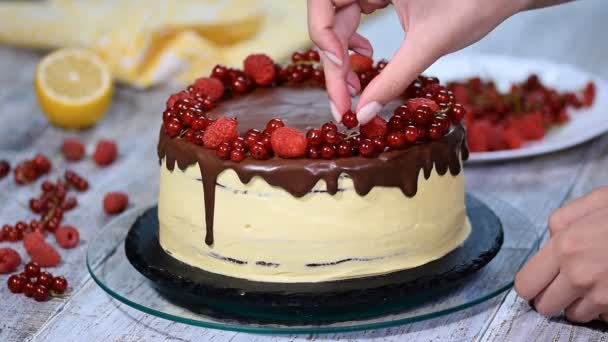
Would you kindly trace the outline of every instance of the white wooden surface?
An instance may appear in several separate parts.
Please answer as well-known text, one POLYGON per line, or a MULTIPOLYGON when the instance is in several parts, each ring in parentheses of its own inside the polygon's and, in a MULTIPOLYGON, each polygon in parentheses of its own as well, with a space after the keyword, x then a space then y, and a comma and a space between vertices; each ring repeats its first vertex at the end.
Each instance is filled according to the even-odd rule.
MULTIPOLYGON (((143 93, 120 87, 115 103, 107 117, 95 129, 77 133, 67 133, 48 126, 37 108, 32 90, 32 77, 39 53, 0 47, 0 159, 19 160, 31 156, 37 151, 57 151, 64 136, 75 135, 87 142, 89 150, 100 137, 114 138, 121 142, 119 161, 101 172, 89 161, 69 166, 89 177, 93 188, 79 199, 79 209, 67 214, 66 221, 80 227, 82 243, 77 249, 63 253, 64 261, 55 272, 69 277, 71 290, 65 298, 39 303, 9 293, 4 284, 6 276, 0 277, 0 341, 34 340, 39 341, 147 341, 151 340, 202 341, 300 341, 308 340, 422 341, 608 341, 608 327, 604 324, 576 326, 559 319, 545 319, 530 309, 513 291, 470 309, 437 319, 393 328, 341 334, 289 336, 254 335, 199 328, 168 321, 144 314, 112 299, 92 281, 85 268, 86 245, 110 219, 101 212, 101 197, 108 190, 128 190, 133 206, 145 206, 155 201, 157 186, 156 134, 160 120, 160 109, 169 90, 163 88, 143 93)), ((540 233, 545 227, 548 214, 563 203, 599 185, 608 184, 608 135, 587 144, 560 153, 511 163, 478 165, 466 168, 467 190, 489 192, 510 203, 530 218, 540 233)), ((523 14, 509 20, 482 41, 461 53, 481 52, 502 53, 533 58, 543 58, 572 64, 608 79, 608 46, 605 35, 608 30, 608 2, 601 0, 583 0, 561 7, 523 14)), ((396 19, 389 14, 367 23, 363 31, 375 43, 377 56, 389 58, 402 36, 396 19)), ((28 215, 25 206, 30 191, 15 187, 11 181, 0 181, 0 223, 13 222, 28 215)), ((55 154, 56 169, 64 169, 65 163, 55 154)))

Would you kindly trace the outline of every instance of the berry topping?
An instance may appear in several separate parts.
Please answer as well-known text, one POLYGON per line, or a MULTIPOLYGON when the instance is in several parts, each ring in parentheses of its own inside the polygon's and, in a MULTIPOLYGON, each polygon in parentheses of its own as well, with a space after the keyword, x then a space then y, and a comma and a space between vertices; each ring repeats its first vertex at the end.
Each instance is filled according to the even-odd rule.
POLYGON ((248 56, 244 61, 244 70, 245 74, 252 78, 256 84, 262 86, 266 86, 272 84, 275 79, 276 75, 276 71, 274 61, 269 57, 263 54, 254 54, 248 56))
POLYGON ((279 127, 272 133, 271 140, 272 149, 279 157, 286 158, 297 158, 302 157, 306 154, 307 140, 303 133, 302 133, 296 129, 288 127, 279 127))
POLYGON ((359 152, 361 156, 370 158, 376 155, 376 148, 372 140, 368 139, 362 139, 359 144, 359 152))
POLYGON ((224 142, 220 144, 216 150, 216 154, 220 159, 224 159, 226 160, 230 158, 231 148, 232 148, 231 143, 227 142, 224 142))
POLYGON ((117 214, 122 212, 127 207, 128 203, 128 197, 125 193, 119 192, 111 192, 106 194, 103 201, 103 205, 104 211, 108 214, 117 214))
POLYGON ((197 79, 194 83, 194 87, 195 93, 197 97, 205 98, 209 98, 213 101, 217 101, 221 99, 224 93, 224 86, 222 82, 217 78, 213 78, 203 77, 197 79))
POLYGON ((73 161, 79 161, 84 157, 85 153, 85 148, 83 144, 79 140, 75 138, 66 138, 63 142, 62 146, 61 151, 66 160, 73 161))
POLYGON ((323 145, 320 151, 321 158, 328 160, 336 158, 335 157, 336 153, 336 149, 334 145, 328 144, 324 144, 326 145, 323 145))
POLYGON ((337 126, 332 122, 331 121, 323 124, 321 130, 324 132, 329 131, 333 131, 337 132, 338 130, 337 126))
POLYGON ((104 139, 99 141, 96 147, 92 157, 95 162, 100 166, 106 166, 112 163, 116 158, 118 153, 118 149, 116 143, 111 140, 104 139))
POLYGON ((21 258, 15 250, 11 248, 0 248, 0 274, 13 273, 21 263, 21 258))
POLYGON ((436 102, 430 99, 422 98, 414 98, 407 100, 405 104, 408 110, 412 113, 414 113, 421 105, 425 105, 429 107, 431 110, 431 112, 435 112, 439 110, 441 110, 440 109, 436 102))
POLYGON ((204 134, 203 137, 204 146, 207 148, 214 149, 218 147, 221 143, 226 142, 230 142, 238 137, 237 125, 237 121, 234 119, 226 117, 222 117, 213 122, 207 129, 204 134))
POLYGON ((319 147, 323 143, 323 139, 324 131, 317 129, 310 129, 307 133, 306 137, 308 145, 312 147, 319 147))
POLYGON ((167 135, 172 138, 174 138, 178 136, 181 132, 183 128, 183 126, 179 119, 175 118, 171 118, 166 122, 164 124, 164 130, 167 135))
POLYGON ((63 248, 72 248, 78 245, 79 241, 79 233, 77 229, 72 226, 63 226, 58 228, 54 233, 57 244, 63 248))
POLYGON ((274 134, 273 133, 277 128, 284 127, 285 125, 282 120, 278 119, 274 118, 276 119, 272 119, 267 123, 265 131, 270 134, 274 134))
POLYGON ((358 125, 358 121, 355 113, 354 112, 349 110, 343 115, 342 120, 342 124, 349 129, 351 129, 357 126, 358 125))
POLYGON ((373 60, 370 58, 366 56, 358 54, 357 55, 356 53, 349 56, 349 62, 352 69, 356 72, 364 72, 369 71, 372 69, 373 65, 373 60))
POLYGON ((251 156, 255 159, 262 160, 268 158, 268 150, 266 146, 260 141, 257 142, 250 146, 250 150, 251 156))
POLYGON ((360 131, 363 136, 368 138, 372 138, 386 135, 388 129, 387 122, 379 116, 375 116, 373 119, 366 124, 360 127, 360 131))

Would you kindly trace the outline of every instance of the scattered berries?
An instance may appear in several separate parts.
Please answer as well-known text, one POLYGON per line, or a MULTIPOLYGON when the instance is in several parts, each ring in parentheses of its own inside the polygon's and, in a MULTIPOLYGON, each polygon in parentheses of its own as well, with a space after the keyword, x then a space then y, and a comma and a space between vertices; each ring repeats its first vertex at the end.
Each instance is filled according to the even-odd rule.
POLYGON ((119 192, 111 192, 106 194, 103 201, 103 205, 104 211, 108 214, 117 214, 122 212, 127 207, 128 203, 128 197, 125 193, 119 192))
POLYGON ((19 254, 14 249, 10 248, 0 248, 0 274, 13 273, 21 263, 21 258, 19 254))
POLYGON ((31 260, 43 267, 53 267, 58 265, 61 260, 60 256, 57 252, 50 244, 46 243, 42 234, 38 235, 35 233, 28 233, 24 239, 24 246, 27 252, 30 256, 31 260))
POLYGON ((7 176, 10 172, 10 165, 8 161, 4 160, 0 160, 0 179, 1 179, 7 176))
POLYGON ((302 157, 306 154, 307 146, 307 140, 303 133, 302 133, 296 129, 288 127, 280 127, 275 129, 271 136, 271 145, 273 150, 279 157, 286 158, 297 158, 302 157))
POLYGON ((59 228, 54 232, 56 243, 63 248, 72 248, 78 245, 79 241, 79 233, 77 229, 72 226, 63 226, 59 228))
POLYGON ((237 125, 237 121, 234 119, 226 117, 222 117, 213 122, 206 130, 203 136, 203 142, 205 147, 211 149, 216 149, 221 143, 226 142, 230 142, 238 137, 237 125))
POLYGON ((368 138, 372 138, 386 135, 388 128, 387 122, 382 118, 376 115, 373 119, 366 124, 360 126, 360 131, 363 136, 368 138))
POLYGON ((257 85, 263 86, 267 86, 273 83, 275 79, 276 75, 275 63, 271 58, 266 55, 262 54, 252 54, 247 57, 244 61, 244 71, 246 75, 252 78, 257 85))
POLYGON ((111 164, 116 159, 118 152, 118 148, 115 142, 111 140, 104 139, 99 141, 96 147, 92 157, 95 162, 100 166, 106 166, 111 164))
POLYGON ((84 157, 85 153, 85 148, 83 144, 79 140, 75 138, 66 138, 63 142, 61 149, 61 151, 65 159, 71 161, 79 161, 84 157))

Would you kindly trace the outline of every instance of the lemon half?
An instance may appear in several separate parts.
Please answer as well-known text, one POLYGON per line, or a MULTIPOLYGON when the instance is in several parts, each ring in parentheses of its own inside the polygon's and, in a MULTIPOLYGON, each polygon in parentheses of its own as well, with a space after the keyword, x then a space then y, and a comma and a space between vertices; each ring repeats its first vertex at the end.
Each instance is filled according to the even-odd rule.
POLYGON ((39 104, 51 123, 62 128, 75 129, 90 127, 97 123, 107 111, 111 101, 113 89, 112 78, 108 67, 98 56, 89 50, 72 48, 67 48, 56 51, 43 58, 36 70, 35 87, 39 104))

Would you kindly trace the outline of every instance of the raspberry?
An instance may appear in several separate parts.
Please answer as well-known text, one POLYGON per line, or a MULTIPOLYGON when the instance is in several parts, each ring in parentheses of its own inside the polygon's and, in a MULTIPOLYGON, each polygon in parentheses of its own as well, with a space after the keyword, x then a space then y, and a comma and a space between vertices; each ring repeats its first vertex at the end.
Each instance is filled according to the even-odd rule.
POLYGON ((209 98, 213 101, 216 101, 222 98, 224 91, 224 85, 219 79, 215 78, 202 77, 198 79, 194 82, 194 86, 197 92, 197 93, 201 93, 205 97, 209 98))
POLYGON ((271 144, 274 151, 279 157, 286 158, 297 158, 305 155, 307 146, 307 141, 305 135, 296 129, 288 127, 280 127, 273 132, 271 138, 271 144))
POLYGON ((358 54, 357 55, 356 53, 349 56, 349 62, 352 69, 357 72, 364 72, 369 71, 372 69, 373 65, 373 60, 370 58, 366 56, 358 54))
POLYGON ((77 229, 72 226, 62 226, 56 230, 54 234, 57 242, 62 248, 71 248, 76 247, 79 242, 79 233, 77 229))
POLYGON ((128 197, 125 193, 117 192, 111 192, 106 194, 103 201, 103 205, 104 211, 108 214, 117 214, 122 212, 126 207, 128 203, 128 197))
POLYGON ((176 102, 180 100, 188 99, 192 98, 190 97, 192 96, 185 91, 181 91, 170 96, 166 103, 166 108, 168 109, 173 108, 176 102))
POLYGON ((583 91, 582 102, 584 106, 588 107, 592 106, 594 102, 596 91, 595 83, 591 82, 588 82, 585 87, 583 91))
POLYGON ((0 274, 13 273, 21 263, 21 258, 15 250, 11 248, 0 248, 0 274))
POLYGON ((106 166, 112 163, 116 158, 118 153, 118 149, 116 143, 110 140, 102 139, 98 143, 93 154, 93 160, 100 166, 106 166))
POLYGON ((45 242, 44 238, 41 233, 29 233, 24 238, 24 245, 28 254, 30 255, 32 261, 37 263, 43 267, 53 267, 58 265, 61 260, 60 256, 57 252, 52 246, 45 242))
POLYGON ((61 150, 64 157, 68 160, 73 161, 77 161, 81 160, 84 156, 85 152, 85 148, 83 144, 79 140, 75 138, 66 138, 63 142, 61 150))
POLYGON ((244 70, 245 74, 252 78, 257 85, 265 86, 271 84, 275 80, 276 72, 274 61, 266 55, 262 54, 252 54, 247 57, 244 61, 244 70))
POLYGON ((237 121, 234 119, 226 117, 223 117, 218 119, 210 125, 205 132, 203 136, 203 143, 206 148, 214 149, 218 147, 221 143, 226 142, 230 142, 238 137, 237 125, 237 121))
POLYGON ((386 121, 379 116, 375 116, 373 119, 366 124, 360 126, 360 131, 362 135, 370 139, 375 137, 382 136, 386 135, 388 129, 386 121))
POLYGON ((426 105, 430 107, 433 112, 440 110, 440 109, 436 102, 432 100, 425 98, 414 98, 407 100, 405 104, 410 112, 412 113, 421 105, 426 105))

